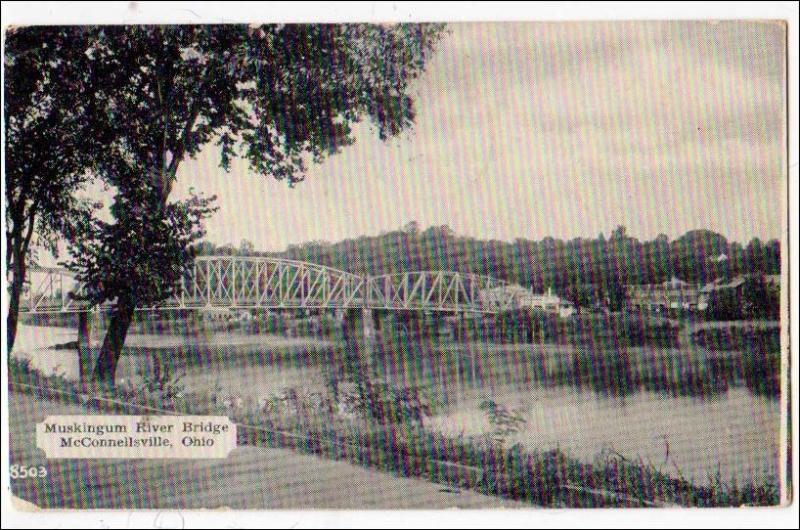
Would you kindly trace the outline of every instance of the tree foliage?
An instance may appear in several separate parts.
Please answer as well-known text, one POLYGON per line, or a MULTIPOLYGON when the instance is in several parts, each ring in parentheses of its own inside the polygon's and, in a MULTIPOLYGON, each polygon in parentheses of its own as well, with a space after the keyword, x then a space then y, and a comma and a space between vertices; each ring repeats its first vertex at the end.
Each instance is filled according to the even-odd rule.
POLYGON ((183 202, 169 201, 181 164, 211 144, 219 148, 221 168, 228 169, 234 156, 246 159, 255 173, 296 184, 304 179, 308 163, 319 161, 353 142, 354 125, 368 118, 383 139, 395 135, 412 124, 415 113, 410 91, 413 80, 419 75, 442 30, 441 26, 420 24, 380 25, 288 25, 250 26, 124 26, 83 28, 89 72, 103 74, 103 89, 96 94, 101 116, 97 122, 108 135, 107 147, 98 151, 92 165, 99 177, 115 191, 111 223, 87 219, 75 243, 69 265, 90 287, 94 301, 117 299, 117 305, 98 363, 96 377, 110 383, 134 306, 165 299, 172 292, 169 283, 180 277, 191 256, 190 246, 202 233, 199 222, 211 212, 211 198, 195 197, 183 202))
POLYGON ((72 253, 80 256, 81 266, 78 270, 78 277, 85 287, 87 298, 96 305, 125 296, 133 305, 151 306, 176 294, 186 267, 193 259, 192 245, 204 235, 201 221, 215 210, 211 205, 213 198, 193 197, 188 200, 170 203, 162 207, 152 192, 140 198, 132 197, 129 192, 119 195, 111 208, 113 221, 109 222, 91 218, 86 219, 82 237, 76 238, 71 249, 72 253), (142 248, 142 242, 147 242, 147 249, 142 248))
POLYGON ((58 236, 72 234, 74 221, 93 206, 75 193, 89 177, 93 154, 105 141, 103 131, 95 126, 96 110, 93 94, 99 80, 86 68, 88 58, 83 54, 88 42, 82 32, 73 28, 53 27, 13 28, 6 33, 4 70, 5 170, 6 228, 6 266, 11 275, 7 338, 9 350, 13 349, 20 298, 27 275, 27 263, 33 260, 33 252, 37 245, 55 253, 58 236))

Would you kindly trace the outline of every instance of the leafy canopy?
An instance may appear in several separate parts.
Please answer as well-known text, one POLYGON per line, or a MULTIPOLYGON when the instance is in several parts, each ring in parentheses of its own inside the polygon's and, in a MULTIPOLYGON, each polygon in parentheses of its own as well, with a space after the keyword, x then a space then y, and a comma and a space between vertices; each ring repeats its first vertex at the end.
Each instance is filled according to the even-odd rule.
POLYGON ((124 296, 136 302, 161 300, 171 292, 166 283, 176 280, 192 256, 188 248, 202 236, 201 220, 213 211, 210 198, 194 197, 182 202, 168 201, 180 164, 212 142, 219 147, 221 168, 228 169, 234 156, 244 158, 255 172, 294 184, 304 179, 308 160, 317 162, 353 142, 353 125, 369 118, 382 139, 395 135, 413 123, 412 81, 419 76, 443 28, 436 25, 404 24, 387 26, 369 25, 153 26, 87 28, 89 75, 104 80, 95 95, 101 110, 98 120, 110 139, 93 161, 96 174, 116 190, 113 223, 87 218, 80 241, 74 245, 72 267, 87 284, 90 297, 98 302, 124 296))
POLYGON ((38 234, 38 242, 53 250, 57 235, 70 229, 74 216, 92 205, 78 199, 74 191, 88 179, 93 155, 106 140, 100 128, 95 127, 93 98, 87 96, 92 93, 95 80, 88 74, 87 59, 83 52, 89 44, 86 35, 74 29, 57 27, 41 28, 15 28, 8 31, 5 44, 4 83, 6 232, 7 238, 7 265, 12 269, 13 260, 25 260, 33 237, 38 234))
POLYGON ((214 140, 221 148, 221 165, 227 169, 233 156, 244 156, 256 172, 295 183, 303 178, 308 153, 317 161, 353 142, 352 125, 367 117, 375 124, 382 139, 395 135, 413 123, 414 105, 408 93, 411 81, 418 76, 440 33, 440 26, 416 25, 334 25, 111 27, 93 30, 95 39, 88 53, 107 81, 106 105, 109 127, 116 137, 104 161, 104 178, 114 181, 130 180, 130 171, 148 169, 166 192, 181 162, 214 140))

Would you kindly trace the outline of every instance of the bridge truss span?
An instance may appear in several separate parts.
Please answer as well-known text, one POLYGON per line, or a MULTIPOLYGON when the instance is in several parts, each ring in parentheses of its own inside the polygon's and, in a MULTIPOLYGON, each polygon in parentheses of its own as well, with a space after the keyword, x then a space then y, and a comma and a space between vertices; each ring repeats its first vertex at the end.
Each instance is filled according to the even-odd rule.
POLYGON ((20 313, 29 313, 76 312, 90 310, 89 304, 83 300, 83 287, 75 278, 74 274, 68 270, 54 267, 37 267, 29 267, 20 303, 20 313))
MULTIPOLYGON (((476 274, 447 271, 425 271, 403 272, 372 276, 363 276, 319 264, 272 257, 202 256, 196 258, 175 290, 176 295, 154 307, 137 307, 137 310, 178 309, 212 310, 218 309, 342 309, 423 310, 427 311, 493 313, 512 308, 514 304, 513 289, 504 281, 476 274)), ((21 313, 81 312, 108 309, 113 303, 91 307, 83 295, 83 287, 67 269, 31 267, 21 303, 21 313)))
POLYGON ((376 276, 368 278, 368 297, 370 307, 376 309, 399 310, 410 310, 415 309, 439 311, 492 313, 509 308, 513 300, 505 294, 508 286, 507 282, 478 274, 444 271, 413 271, 376 276))
POLYGON ((347 272, 321 265, 306 262, 266 257, 231 257, 203 256, 195 260, 180 289, 180 297, 169 302, 180 307, 257 308, 343 308, 358 306, 363 303, 364 278, 347 272))

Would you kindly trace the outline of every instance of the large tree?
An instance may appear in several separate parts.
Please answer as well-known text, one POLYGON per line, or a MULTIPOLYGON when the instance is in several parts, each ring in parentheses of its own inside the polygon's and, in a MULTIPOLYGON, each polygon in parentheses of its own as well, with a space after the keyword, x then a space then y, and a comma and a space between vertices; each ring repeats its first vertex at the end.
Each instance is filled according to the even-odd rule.
POLYGON ((729 252, 729 245, 727 239, 722 235, 706 229, 688 231, 670 245, 673 263, 673 269, 678 277, 690 282, 703 284, 713 281, 719 277, 720 264, 726 260, 729 252))
POLYGON ((27 278, 27 268, 36 244, 54 251, 56 239, 71 229, 73 221, 92 205, 78 199, 75 191, 89 178, 92 155, 104 141, 102 131, 94 127, 96 78, 87 68, 87 39, 83 32, 74 28, 52 27, 11 28, 6 35, 4 101, 5 135, 6 265, 10 275, 9 303, 7 321, 7 344, 10 352, 14 346, 21 298, 27 278))
POLYGON ((180 203, 169 200, 181 164, 212 142, 219 147, 221 166, 227 170, 233 157, 244 157, 255 172, 294 184, 303 180, 308 162, 317 162, 354 141, 353 125, 367 118, 374 124, 381 139, 392 137, 413 123, 415 113, 410 91, 413 79, 419 75, 442 29, 437 25, 402 24, 398 25, 310 25, 117 27, 87 28, 91 43, 85 53, 92 65, 107 72, 108 91, 103 94, 104 126, 113 138, 94 161, 98 176, 116 190, 112 222, 89 222, 70 265, 85 283, 94 302, 116 301, 94 374, 95 379, 113 385, 116 365, 135 306, 156 301, 172 294, 168 283, 178 278, 191 256, 188 246, 202 234, 196 227, 209 210, 209 201, 198 197, 180 203))

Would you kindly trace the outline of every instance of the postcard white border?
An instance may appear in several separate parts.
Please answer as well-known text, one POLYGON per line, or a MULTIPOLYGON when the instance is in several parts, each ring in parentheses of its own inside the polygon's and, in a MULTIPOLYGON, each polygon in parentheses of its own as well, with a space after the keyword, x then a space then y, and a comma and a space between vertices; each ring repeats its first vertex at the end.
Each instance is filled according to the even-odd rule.
MULTIPOLYGON (((789 22, 789 98, 789 174, 790 316, 790 332, 792 351, 792 447, 794 505, 787 509, 770 508, 667 510, 591 510, 417 511, 270 511, 268 518, 260 511, 211 512, 207 511, 91 511, 19 512, 10 506, 8 464, 8 409, 2 406, 2 524, 3 528, 130 527, 180 528, 185 527, 410 527, 446 526, 459 528, 582 526, 633 528, 646 527, 793 527, 797 525, 798 451, 798 308, 798 194, 798 4, 793 2, 578 2, 532 3, 498 2, 147 2, 2 2, 3 25, 50 24, 231 23, 258 20, 286 22, 368 21, 443 21, 580 20, 618 19, 650 20, 664 19, 783 19, 789 22)), ((2 380, 7 381, 6 351, 3 347, 2 380)), ((7 403, 8 387, 2 384, 2 404, 7 403)), ((4 294, 6 279, 3 273, 2 278, 4 294)), ((3 228, 2 236, 5 249, 5 232, 3 228)), ((3 323, 6 310, 3 303, 3 323)))

